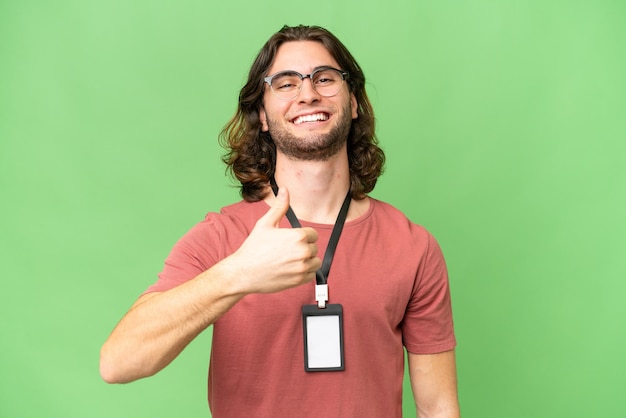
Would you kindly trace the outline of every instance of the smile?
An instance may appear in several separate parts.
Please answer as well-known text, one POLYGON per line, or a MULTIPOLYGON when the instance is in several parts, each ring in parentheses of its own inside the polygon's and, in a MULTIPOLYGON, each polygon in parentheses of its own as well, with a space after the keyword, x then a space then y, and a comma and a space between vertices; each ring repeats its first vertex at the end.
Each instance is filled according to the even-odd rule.
POLYGON ((329 115, 325 113, 315 113, 317 114, 303 115, 298 117, 292 120, 292 123, 297 125, 303 123, 308 122, 312 122, 325 121, 329 119, 329 115))

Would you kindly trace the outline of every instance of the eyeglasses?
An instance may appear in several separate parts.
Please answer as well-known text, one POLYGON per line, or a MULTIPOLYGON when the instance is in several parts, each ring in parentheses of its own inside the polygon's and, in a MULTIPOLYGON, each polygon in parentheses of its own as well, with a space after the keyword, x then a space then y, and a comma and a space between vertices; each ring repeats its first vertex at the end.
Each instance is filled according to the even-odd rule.
POLYGON ((298 72, 289 70, 280 72, 264 78, 264 82, 268 84, 273 92, 277 97, 287 100, 295 99, 301 91, 304 79, 309 78, 315 91, 319 94, 325 97, 331 97, 339 93, 343 85, 344 80, 348 78, 349 73, 335 68, 326 66, 318 68, 309 74, 304 75, 298 72))

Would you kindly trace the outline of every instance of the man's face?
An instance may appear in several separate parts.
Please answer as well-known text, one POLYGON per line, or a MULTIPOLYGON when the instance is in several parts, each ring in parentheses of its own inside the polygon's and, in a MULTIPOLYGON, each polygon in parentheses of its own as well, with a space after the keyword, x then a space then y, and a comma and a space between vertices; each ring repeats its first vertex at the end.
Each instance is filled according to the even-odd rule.
MULTIPOLYGON (((278 151, 292 159, 324 161, 339 152, 345 144, 353 119, 357 119, 357 105, 355 96, 349 92, 348 85, 345 81, 339 93, 331 97, 325 97, 316 92, 309 78, 305 78, 299 95, 294 99, 283 99, 275 95, 266 83, 263 106, 260 110, 260 117, 263 131, 269 132, 276 145, 278 151)), ((317 68, 324 66, 339 68, 337 63, 321 43, 310 41, 285 42, 279 47, 273 64, 268 73, 270 75, 283 71, 292 70, 304 74, 309 74, 317 68)))

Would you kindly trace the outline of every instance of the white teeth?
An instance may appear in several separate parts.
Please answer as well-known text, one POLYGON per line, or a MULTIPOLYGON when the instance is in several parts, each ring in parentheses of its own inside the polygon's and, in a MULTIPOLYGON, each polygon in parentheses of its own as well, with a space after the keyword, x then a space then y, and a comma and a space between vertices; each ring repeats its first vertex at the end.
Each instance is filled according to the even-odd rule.
POLYGON ((294 125, 295 124, 300 124, 304 122, 310 122, 323 121, 328 120, 328 115, 324 113, 317 113, 319 114, 315 114, 300 116, 293 120, 294 125))

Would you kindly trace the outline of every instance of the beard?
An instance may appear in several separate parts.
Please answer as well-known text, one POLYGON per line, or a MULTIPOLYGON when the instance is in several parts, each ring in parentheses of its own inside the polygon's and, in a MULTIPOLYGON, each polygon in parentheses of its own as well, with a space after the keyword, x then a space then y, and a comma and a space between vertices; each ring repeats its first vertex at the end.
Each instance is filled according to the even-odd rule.
POLYGON ((296 137, 283 126, 271 119, 267 120, 270 135, 276 146, 276 149, 284 154, 289 158, 293 160, 312 161, 326 161, 339 152, 347 141, 352 122, 350 104, 348 103, 337 116, 337 122, 328 133, 323 134, 314 132, 306 134, 301 137, 296 137))

